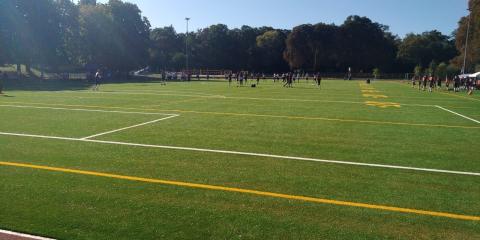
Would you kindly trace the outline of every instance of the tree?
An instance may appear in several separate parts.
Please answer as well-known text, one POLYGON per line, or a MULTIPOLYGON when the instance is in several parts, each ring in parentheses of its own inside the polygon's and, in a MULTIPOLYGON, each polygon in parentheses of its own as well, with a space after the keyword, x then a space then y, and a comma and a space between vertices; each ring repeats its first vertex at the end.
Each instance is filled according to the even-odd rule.
POLYGON ((80 24, 81 28, 80 33, 83 47, 85 46, 82 52, 82 62, 85 64, 91 64, 125 72, 145 66, 148 60, 149 54, 148 50, 150 43, 150 24, 146 18, 142 18, 141 12, 136 5, 116 0, 110 0, 107 4, 85 5, 80 5, 80 24))
POLYGON ((96 5, 96 2, 98 1, 94 0, 80 0, 79 3, 81 5, 96 5))
POLYGON ((388 32, 388 27, 372 21, 365 17, 349 16, 341 26, 330 25, 321 23, 314 25, 306 24, 295 27, 289 35, 286 41, 286 48, 284 57, 292 69, 301 69, 317 71, 321 69, 325 70, 342 71, 350 67, 359 71, 370 71, 376 66, 383 69, 393 69, 396 55, 396 37, 388 32))
POLYGON ((466 72, 473 71, 476 65, 480 63, 480 0, 469 0, 470 16, 470 21, 468 16, 461 18, 458 24, 459 25, 455 33, 455 44, 458 54, 456 58, 452 61, 458 68, 463 68, 463 62, 465 54, 466 39, 468 23, 470 22, 470 28, 468 42, 468 48, 466 58, 466 72))
POLYGON ((342 64, 341 68, 345 69, 350 66, 354 68, 354 69, 367 71, 372 69, 376 66, 385 69, 391 68, 395 60, 396 47, 395 44, 395 37, 387 31, 390 29, 386 26, 372 21, 366 17, 354 16, 349 16, 341 26, 341 42, 344 42, 340 52, 341 56, 339 60, 342 64))
POLYGON ((283 51, 285 50, 285 45, 286 35, 284 32, 277 30, 270 30, 257 37, 256 38, 256 45, 259 49, 260 61, 259 65, 260 69, 265 69, 276 72, 288 71, 288 66, 282 58, 283 51))
POLYGON ((423 69, 421 65, 417 65, 414 69, 414 73, 416 77, 421 77, 423 74, 423 69))
POLYGON ((286 42, 286 49, 284 53, 284 58, 288 63, 291 69, 310 69, 313 65, 313 58, 311 53, 315 51, 312 49, 313 35, 314 30, 313 25, 309 24, 305 24, 293 28, 292 32, 288 35, 286 42))
POLYGON ((398 54, 397 55, 400 60, 405 62, 411 66, 420 65, 426 68, 431 61, 442 62, 447 62, 453 58, 457 53, 455 49, 453 41, 449 37, 444 35, 437 31, 431 31, 429 32, 425 32, 421 34, 408 34, 403 40, 399 46, 398 54))
POLYGON ((380 69, 378 68, 374 68, 372 73, 375 79, 379 78, 381 73, 380 69))
POLYGON ((197 55, 195 61, 198 67, 218 69, 226 69, 230 68, 235 65, 236 58, 234 52, 234 43, 231 35, 227 26, 222 24, 217 24, 204 29, 199 30, 197 33, 197 40, 198 48, 197 55))
POLYGON ((427 70, 428 75, 433 76, 437 73, 435 72, 437 68, 438 65, 437 64, 435 60, 432 60, 429 65, 428 69, 427 70))
POLYGON ((150 35, 151 44, 150 55, 150 65, 156 69, 169 69, 174 67, 173 60, 174 55, 180 52, 183 52, 184 42, 180 38, 180 37, 172 26, 161 28, 157 28, 153 30, 150 35))
POLYGON ((460 73, 460 68, 458 68, 454 63, 453 65, 452 63, 447 66, 447 71, 446 69, 448 77, 451 78, 456 75, 460 73))
POLYGON ((440 78, 444 78, 447 77, 448 72, 447 71, 448 65, 446 63, 442 62, 443 63, 440 63, 437 67, 435 72, 436 76, 440 78))

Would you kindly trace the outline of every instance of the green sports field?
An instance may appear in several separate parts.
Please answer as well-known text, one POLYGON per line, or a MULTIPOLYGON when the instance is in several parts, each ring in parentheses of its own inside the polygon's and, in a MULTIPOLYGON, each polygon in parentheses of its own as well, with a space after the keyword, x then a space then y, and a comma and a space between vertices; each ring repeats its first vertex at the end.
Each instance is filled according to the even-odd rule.
POLYGON ((480 239, 480 95, 439 91, 431 93, 420 91, 401 81, 377 81, 370 85, 357 81, 328 80, 322 82, 321 90, 305 80, 291 88, 283 88, 281 84, 263 80, 257 88, 229 86, 225 81, 173 82, 165 86, 155 82, 106 83, 95 93, 87 83, 48 81, 12 81, 5 83, 6 91, 0 98, 0 229, 62 239, 480 239))

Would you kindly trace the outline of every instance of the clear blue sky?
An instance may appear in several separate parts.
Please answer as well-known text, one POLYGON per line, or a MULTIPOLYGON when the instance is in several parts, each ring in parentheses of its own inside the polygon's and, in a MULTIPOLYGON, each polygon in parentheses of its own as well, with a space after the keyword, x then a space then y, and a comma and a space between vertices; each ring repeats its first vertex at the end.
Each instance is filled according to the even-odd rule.
MULTIPOLYGON (((449 35, 456 29, 458 20, 468 14, 467 7, 467 0, 126 0, 138 5, 144 15, 151 21, 152 27, 160 27, 173 25, 178 32, 185 32, 185 17, 191 17, 190 30, 195 30, 219 23, 225 24, 232 28, 248 25, 253 27, 266 26, 289 29, 295 26, 305 23, 315 23, 319 22, 341 24, 347 16, 352 15, 366 16, 375 21, 390 26, 391 31, 401 37, 410 32, 418 33, 435 29, 449 35)), ((99 0, 99 2, 106 2, 109 0, 99 0)))

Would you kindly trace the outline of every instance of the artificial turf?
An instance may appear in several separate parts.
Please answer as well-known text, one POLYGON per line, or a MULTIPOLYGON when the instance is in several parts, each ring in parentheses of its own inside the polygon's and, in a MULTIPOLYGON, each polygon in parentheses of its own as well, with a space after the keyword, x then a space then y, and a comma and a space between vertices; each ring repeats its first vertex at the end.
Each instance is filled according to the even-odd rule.
MULTIPOLYGON (((323 80, 321 89, 305 80, 288 89, 270 80, 262 81, 257 88, 229 86, 225 81, 173 82, 164 86, 155 82, 105 83, 98 92, 91 91, 87 82, 13 80, 6 83, 6 94, 0 97, 0 132, 79 138, 154 120, 163 116, 122 113, 118 111, 175 114, 179 117, 98 137, 97 140, 272 154, 323 159, 472 172, 480 172, 480 159, 478 155, 480 124, 437 108, 437 105, 480 121, 480 96, 442 91, 428 92, 420 91, 403 82, 376 81, 369 87, 388 98, 376 99, 362 95, 364 84, 359 81, 323 80), (379 107, 366 105, 366 101, 398 103, 400 107, 379 107), (105 112, 70 111, 66 109, 101 110, 105 112)), ((22 168, 0 166, 0 228, 64 239, 271 239, 480 239, 480 222, 352 207, 313 203, 236 193, 170 186, 22 168)), ((239 188, 346 201, 469 215, 480 216, 480 177, 463 175, 333 164, 221 153, 141 147, 0 135, 0 161, 40 165, 239 188)))

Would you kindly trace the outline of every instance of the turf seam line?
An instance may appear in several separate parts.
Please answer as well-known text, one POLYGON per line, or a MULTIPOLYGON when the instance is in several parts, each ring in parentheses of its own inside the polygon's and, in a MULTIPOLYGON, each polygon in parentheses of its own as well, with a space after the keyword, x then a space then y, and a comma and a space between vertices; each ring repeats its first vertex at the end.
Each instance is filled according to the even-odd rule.
POLYGON ((31 235, 29 234, 21 233, 5 230, 1 230, 0 228, 0 235, 5 234, 3 235, 12 236, 28 239, 35 240, 54 240, 56 239, 31 235))
POLYGON ((122 128, 109 131, 93 135, 86 137, 80 139, 83 140, 84 140, 93 138, 106 135, 109 134, 119 132, 125 130, 130 129, 155 123, 161 121, 162 121, 176 117, 180 116, 178 115, 174 115, 158 119, 151 121, 146 122, 130 126, 122 128))
POLYGON ((442 107, 440 106, 435 106, 438 108, 451 113, 466 119, 480 124, 480 121, 474 119, 458 113, 442 107))
POLYGON ((480 216, 473 216, 451 213, 431 211, 397 207, 364 203, 327 199, 278 193, 264 191, 212 185, 175 181, 131 176, 82 170, 36 165, 20 163, 6 162, 0 162, 0 165, 13 167, 17 167, 50 171, 57 172, 85 175, 118 179, 140 182, 154 183, 159 184, 191 188, 240 193, 284 199, 326 204, 341 206, 345 206, 372 209, 393 212, 442 217, 461 220, 480 221, 480 216))
POLYGON ((399 169, 404 170, 426 172, 450 174, 476 176, 480 176, 480 173, 474 172, 458 171, 437 169, 412 167, 392 165, 379 164, 355 162, 334 160, 329 160, 301 157, 286 156, 270 154, 244 152, 224 150, 205 149, 199 148, 174 146, 156 145, 123 142, 109 141, 86 139, 73 138, 37 135, 16 133, 12 133, 0 132, 0 135, 46 139, 50 139, 96 143, 115 145, 119 145, 136 147, 153 148, 165 149, 180 150, 202 152, 206 152, 226 154, 249 156, 272 158, 281 159, 317 162, 322 163, 337 164, 357 166, 391 169, 399 169))

